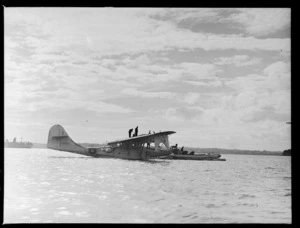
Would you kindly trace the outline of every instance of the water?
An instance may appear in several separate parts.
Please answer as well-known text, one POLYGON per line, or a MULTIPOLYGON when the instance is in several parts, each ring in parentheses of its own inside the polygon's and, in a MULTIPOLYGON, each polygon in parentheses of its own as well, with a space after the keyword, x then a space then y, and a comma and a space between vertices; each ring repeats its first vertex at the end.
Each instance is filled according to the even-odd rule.
POLYGON ((4 223, 291 223, 291 157, 281 156, 229 155, 222 155, 228 161, 202 161, 158 160, 154 162, 131 161, 118 159, 109 159, 93 158, 75 154, 45 149, 5 149, 4 214, 4 223))

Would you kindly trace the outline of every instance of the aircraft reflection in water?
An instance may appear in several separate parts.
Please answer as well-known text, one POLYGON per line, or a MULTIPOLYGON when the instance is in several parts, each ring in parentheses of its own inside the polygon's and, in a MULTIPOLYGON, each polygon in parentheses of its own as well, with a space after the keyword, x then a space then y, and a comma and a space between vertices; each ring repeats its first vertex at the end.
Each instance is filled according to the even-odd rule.
POLYGON ((130 138, 126 139, 109 142, 105 145, 100 147, 84 147, 74 142, 69 136, 62 126, 58 125, 55 125, 50 128, 48 138, 47 147, 51 149, 70 152, 89 156, 105 158, 118 158, 134 160, 147 160, 149 159, 168 155, 172 153, 172 151, 169 146, 168 135, 176 133, 173 131, 166 131, 157 133, 149 134, 144 134, 130 138), (154 148, 149 147, 150 143, 154 143, 154 148), (161 149, 161 145, 165 145, 165 149, 161 149))

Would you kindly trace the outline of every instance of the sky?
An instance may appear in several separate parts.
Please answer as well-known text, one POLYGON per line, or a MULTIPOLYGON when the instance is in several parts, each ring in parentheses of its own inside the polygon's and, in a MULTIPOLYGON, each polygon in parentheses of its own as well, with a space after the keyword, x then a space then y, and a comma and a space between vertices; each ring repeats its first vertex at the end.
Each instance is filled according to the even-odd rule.
POLYGON ((177 132, 169 137, 170 143, 190 147, 282 151, 291 147, 291 125, 287 124, 291 119, 291 10, 287 8, 115 8, 111 7, 95 8, 51 8, 9 7, 4 9, 4 107, 5 139, 11 140, 15 137, 20 140, 46 144, 50 127, 55 124, 61 124, 75 142, 103 143, 128 137, 128 129, 138 126, 140 134, 170 130, 177 132))

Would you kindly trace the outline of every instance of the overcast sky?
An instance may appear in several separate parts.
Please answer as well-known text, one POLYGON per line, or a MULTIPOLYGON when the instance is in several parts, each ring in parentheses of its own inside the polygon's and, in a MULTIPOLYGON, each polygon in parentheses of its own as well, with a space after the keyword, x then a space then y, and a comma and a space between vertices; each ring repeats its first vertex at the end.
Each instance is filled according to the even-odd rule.
POLYGON ((49 129, 53 124, 61 124, 75 142, 94 142, 101 143, 127 137, 129 128, 139 127, 139 133, 146 133, 150 130, 158 131, 171 130, 178 132, 170 137, 170 143, 182 146, 269 150, 283 150, 291 147, 291 126, 285 123, 291 120, 291 68, 290 64, 291 40, 290 36, 291 16, 291 9, 261 9, 173 8, 4 8, 5 54, 5 138, 11 141, 13 137, 27 141, 46 143, 49 129))

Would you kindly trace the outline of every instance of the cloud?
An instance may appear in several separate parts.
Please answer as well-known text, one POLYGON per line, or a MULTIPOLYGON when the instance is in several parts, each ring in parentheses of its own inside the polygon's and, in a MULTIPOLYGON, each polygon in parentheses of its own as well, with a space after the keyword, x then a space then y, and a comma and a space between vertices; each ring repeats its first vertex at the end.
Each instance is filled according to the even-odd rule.
POLYGON ((221 72, 221 70, 217 69, 215 65, 211 64, 203 64, 197 63, 183 62, 185 63, 181 63, 180 66, 183 70, 183 73, 185 73, 193 76, 194 78, 199 79, 205 79, 210 78, 215 76, 216 74, 221 72))
POLYGON ((175 94, 170 92, 156 92, 140 91, 135 88, 127 88, 122 90, 121 93, 127 95, 140 97, 147 98, 160 98, 171 99, 175 97, 175 94))
POLYGON ((212 64, 199 63, 191 62, 185 62, 178 64, 168 64, 154 63, 153 61, 154 57, 150 58, 146 55, 141 55, 141 56, 129 58, 131 57, 129 56, 123 59, 119 60, 119 64, 115 65, 115 70, 108 73, 111 77, 112 80, 127 80, 131 82, 139 83, 141 85, 149 85, 149 83, 158 84, 162 83, 173 82, 183 80, 203 80, 201 79, 210 80, 216 80, 216 74, 222 72, 222 71, 212 64))
POLYGON ((182 106, 184 107, 172 108, 173 107, 166 109, 168 110, 164 111, 164 115, 163 115, 166 120, 173 122, 179 121, 182 122, 188 120, 192 120, 202 115, 205 111, 203 108, 199 107, 188 107, 182 106))
POLYGON ((287 8, 220 8, 200 8, 198 9, 167 9, 163 11, 159 11, 157 14, 157 18, 165 21, 169 20, 181 28, 192 29, 200 31, 203 31, 207 30, 214 33, 237 33, 241 31, 248 35, 263 36, 274 33, 281 30, 289 28, 291 21, 291 9, 287 8))
POLYGON ((225 82, 226 85, 232 87, 238 92, 237 96, 232 96, 224 100, 224 105, 230 108, 233 112, 237 112, 240 119, 244 121, 260 121, 268 119, 281 121, 290 120, 291 111, 290 64, 283 62, 276 62, 271 64, 264 69, 260 75, 249 75, 242 77, 238 77, 229 81, 225 82))
POLYGON ((266 81, 267 77, 265 75, 255 74, 251 74, 249 75, 236 77, 236 78, 231 79, 224 81, 224 84, 229 87, 241 92, 243 91, 254 90, 263 90, 265 89, 266 81))
MULTIPOLYGON (((63 8, 52 9, 42 8, 5 8, 5 117, 7 123, 15 123, 45 121, 50 123, 49 119, 62 119, 70 125, 77 119, 83 118, 87 115, 101 125, 106 124, 99 116, 107 118, 112 128, 119 129, 120 125, 115 125, 114 119, 128 118, 122 126, 131 121, 141 121, 141 123, 171 126, 181 129, 185 128, 199 133, 199 129, 209 132, 206 140, 212 140, 212 135, 223 135, 224 142, 228 134, 237 135, 245 134, 248 139, 253 128, 259 123, 263 125, 269 121, 278 122, 290 117, 290 73, 289 58, 282 56, 290 51, 291 38, 257 38, 258 29, 246 30, 252 26, 233 16, 244 13, 239 9, 116 9, 63 8), (229 32, 225 29, 215 32, 212 25, 233 26, 229 32), (153 110, 150 114, 137 104, 133 104, 137 100, 153 110), (234 74, 227 70, 228 65, 236 66, 234 74), (212 28, 201 30, 200 25, 212 28), (264 65, 273 61, 269 66, 264 65)), ((261 128, 261 134, 268 134, 269 128, 261 128)), ((277 25, 283 29, 288 25, 277 25)), ((274 131, 277 124, 271 124, 274 131)), ((95 135, 102 134, 98 131, 95 135)))
POLYGON ((225 82, 226 85, 235 89, 239 91, 248 90, 259 91, 269 89, 273 91, 278 90, 290 90, 291 75, 290 68, 290 64, 280 61, 271 64, 264 69, 261 74, 252 74, 244 76, 237 77, 232 79, 225 82))
POLYGON ((9 111, 17 109, 24 112, 28 112, 29 111, 34 112, 39 111, 44 109, 51 110, 69 110, 70 108, 75 109, 82 109, 94 111, 100 113, 109 112, 122 113, 126 113, 132 112, 134 111, 128 108, 107 103, 98 99, 101 97, 102 91, 100 93, 96 93, 92 90, 88 95, 84 95, 77 91, 73 91, 63 87, 59 87, 53 90, 49 90, 41 89, 42 84, 35 87, 30 84, 22 84, 21 85, 22 81, 18 81, 5 86, 5 107, 6 111, 9 111))
POLYGON ((22 64, 20 68, 15 72, 6 70, 5 79, 5 99, 6 101, 5 108, 7 112, 14 112, 18 110, 34 112, 47 109, 48 110, 54 109, 63 110, 74 108, 90 110, 99 113, 105 113, 109 112, 120 113, 128 113, 134 111, 129 108, 103 102, 102 100, 116 95, 115 90, 123 88, 126 85, 134 86, 134 83, 125 82, 121 80, 113 82, 102 73, 108 74, 112 71, 96 65, 90 64, 55 63, 43 64, 36 64, 33 62, 29 64, 22 64), (89 71, 94 69, 98 71, 98 75, 89 71))
POLYGON ((128 58, 122 61, 127 65, 131 65, 129 66, 137 67, 141 66, 148 65, 152 62, 151 61, 147 55, 144 54, 139 56, 134 59, 130 59, 130 61, 128 58))
POLYGON ((233 65, 237 67, 240 67, 254 65, 259 63, 263 60, 260 58, 250 58, 249 56, 245 55, 234 55, 236 56, 228 57, 221 57, 214 59, 217 61, 213 63, 219 65, 233 65))
POLYGON ((104 102, 101 101, 95 102, 92 101, 90 102, 83 101, 81 104, 81 108, 86 108, 89 110, 97 112, 101 112, 118 113, 130 113, 134 112, 133 110, 128 108, 112 104, 111 104, 104 102))
POLYGON ((240 25, 242 29, 244 29, 248 34, 252 34, 256 36, 262 36, 276 32, 281 29, 291 24, 291 10, 287 8, 259 8, 251 9, 238 9, 239 12, 232 14, 225 19, 227 21, 233 22, 240 25))
POLYGON ((196 106, 189 106, 171 107, 161 112, 164 118, 169 122, 177 124, 178 123, 184 123, 186 127, 193 129, 203 126, 210 128, 215 127, 227 127, 231 124, 236 124, 240 122, 237 118, 235 113, 232 112, 232 110, 227 110, 220 107, 216 108, 203 108, 200 106, 194 105, 196 106))
POLYGON ((236 96, 230 96, 224 99, 224 104, 222 108, 226 112, 231 113, 232 117, 236 118, 236 122, 240 121, 245 122, 260 122, 267 120, 271 120, 284 122, 290 120, 291 110, 290 95, 288 92, 280 91, 281 92, 276 91, 272 92, 266 90, 264 91, 247 91, 241 92, 236 96))
POLYGON ((186 83, 197 86, 210 87, 218 87, 222 86, 222 81, 220 80, 208 80, 206 81, 183 81, 186 83))
POLYGON ((268 87, 274 89, 283 89, 290 90, 291 84, 291 68, 290 64, 280 61, 270 65, 266 68, 264 70, 264 74, 268 76, 267 83, 268 87))
POLYGON ((165 8, 165 9, 155 12, 157 11, 151 12, 153 13, 148 15, 151 16, 161 20, 171 20, 177 22, 175 23, 179 23, 186 20, 190 21, 194 20, 199 21, 213 21, 217 20, 216 17, 219 17, 219 13, 218 9, 202 8, 194 9, 196 8, 182 8, 178 9, 174 8, 165 8))
POLYGON ((137 9, 133 10, 127 9, 64 9, 31 8, 29 9, 23 8, 13 9, 5 10, 5 15, 11 19, 7 20, 5 28, 10 29, 10 32, 5 32, 5 38, 11 38, 11 42, 15 42, 9 46, 17 48, 23 43, 23 48, 28 52, 23 55, 27 55, 49 51, 75 52, 81 56, 89 56, 93 55, 106 56, 128 54, 137 54, 144 53, 148 51, 193 50, 197 48, 207 50, 223 50, 227 49, 248 50, 262 50, 289 51, 290 39, 257 39, 253 37, 246 37, 241 35, 211 34, 199 33, 184 29, 178 27, 169 20, 161 20, 148 17, 146 10, 137 9), (13 26, 22 24, 25 29, 19 30, 13 26), (21 14, 21 18, 14 18, 13 15, 17 12, 21 14), (44 39, 40 38, 38 31, 46 38, 44 39))
POLYGON ((184 96, 183 101, 187 103, 188 104, 195 104, 198 100, 200 96, 200 94, 198 93, 190 92, 185 95, 184 96))

